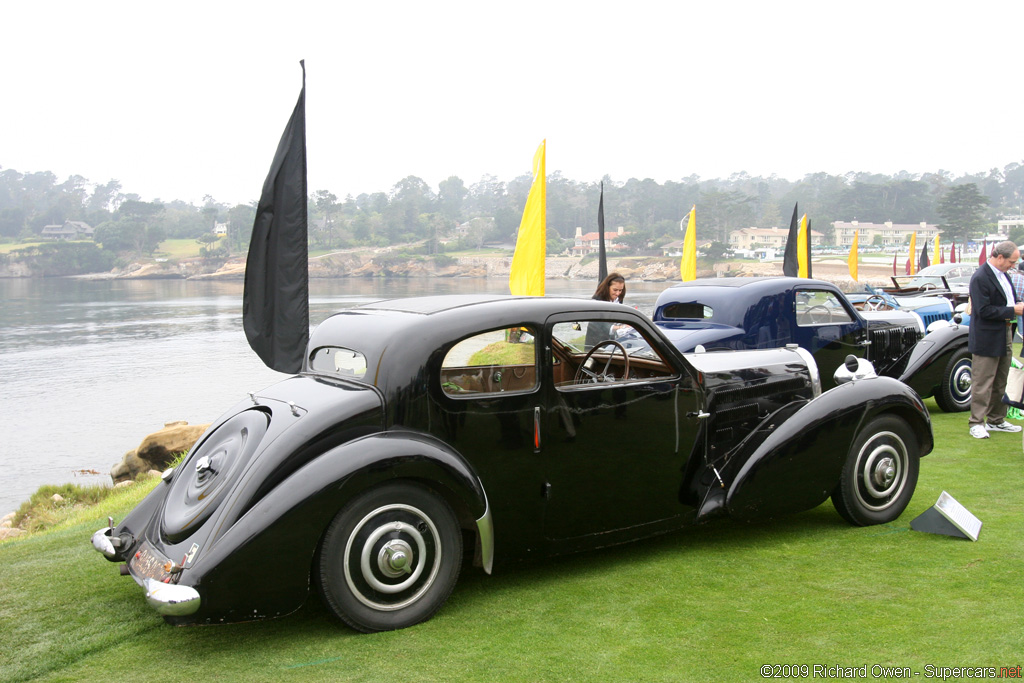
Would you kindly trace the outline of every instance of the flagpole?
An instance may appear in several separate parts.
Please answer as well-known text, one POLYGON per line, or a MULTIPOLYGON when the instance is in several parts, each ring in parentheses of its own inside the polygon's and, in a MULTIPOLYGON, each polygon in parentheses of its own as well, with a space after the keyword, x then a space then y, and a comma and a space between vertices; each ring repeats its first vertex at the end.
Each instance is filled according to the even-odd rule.
POLYGON ((600 185, 600 195, 598 217, 599 247, 599 265, 598 282, 602 283, 607 276, 608 272, 605 239, 605 223, 603 201, 603 180, 600 185))

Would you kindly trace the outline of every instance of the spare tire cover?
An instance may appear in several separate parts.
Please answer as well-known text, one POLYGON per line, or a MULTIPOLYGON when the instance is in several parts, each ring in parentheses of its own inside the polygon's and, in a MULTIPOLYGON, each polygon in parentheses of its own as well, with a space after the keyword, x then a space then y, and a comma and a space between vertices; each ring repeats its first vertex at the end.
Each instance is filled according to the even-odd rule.
POLYGON ((181 466, 173 480, 165 503, 162 526, 163 535, 173 542, 179 542, 195 532, 221 504, 244 467, 261 442, 268 428, 270 418, 262 410, 245 410, 227 420, 206 437, 196 450, 181 466))

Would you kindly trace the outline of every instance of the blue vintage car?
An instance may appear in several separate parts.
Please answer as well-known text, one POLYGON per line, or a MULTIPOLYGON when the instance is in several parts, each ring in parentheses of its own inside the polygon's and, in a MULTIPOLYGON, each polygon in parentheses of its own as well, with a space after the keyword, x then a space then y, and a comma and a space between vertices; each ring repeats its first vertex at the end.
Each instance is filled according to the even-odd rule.
POLYGON ((969 409, 971 390, 971 355, 967 349, 968 328, 961 320, 952 321, 953 309, 947 298, 929 300, 935 311, 926 306, 921 312, 891 309, 880 294, 853 305, 836 285, 824 281, 787 277, 707 278, 678 284, 663 291, 655 305, 654 320, 678 349, 688 353, 699 346, 707 350, 769 348, 795 344, 811 352, 822 371, 823 387, 832 386, 831 374, 850 354, 870 360, 878 373, 908 383, 923 399, 934 395, 940 408, 950 413, 969 409))
POLYGON ((933 449, 930 418, 921 398, 903 383, 873 374, 853 359, 842 384, 823 392, 816 362, 803 348, 682 354, 647 317, 624 305, 569 298, 450 296, 384 301, 339 313, 322 322, 311 335, 301 373, 244 399, 209 427, 185 459, 123 520, 96 531, 91 544, 144 588, 148 602, 171 624, 220 623, 289 614, 315 591, 338 618, 361 632, 402 628, 428 619, 444 604, 467 560, 489 573, 515 560, 564 554, 648 537, 719 517, 747 520, 810 509, 830 498, 839 514, 854 525, 871 525, 896 520, 913 496, 921 458, 933 449))

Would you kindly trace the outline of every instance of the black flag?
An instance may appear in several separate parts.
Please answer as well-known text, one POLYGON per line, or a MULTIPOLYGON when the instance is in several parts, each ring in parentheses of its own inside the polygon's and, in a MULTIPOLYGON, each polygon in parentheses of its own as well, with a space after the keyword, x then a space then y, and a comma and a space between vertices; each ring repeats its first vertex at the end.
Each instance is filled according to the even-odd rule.
POLYGON ((605 241, 605 225, 603 203, 603 181, 601 184, 601 191, 599 203, 598 220, 599 242, 599 267, 598 282, 602 283, 608 274, 605 241))
POLYGON ((305 68, 302 60, 303 84, 297 103, 280 141, 258 204, 246 264, 243 300, 243 327, 250 346, 267 366, 279 372, 296 373, 301 370, 309 335, 307 217, 307 199, 305 113, 305 68))
POLYGON ((807 252, 806 256, 807 264, 807 278, 812 278, 812 240, 811 219, 808 217, 807 224, 806 248, 807 252))
POLYGON ((786 245, 784 253, 783 266, 784 275, 794 277, 798 276, 799 272, 799 266, 797 250, 798 248, 798 206, 795 202, 786 245))
POLYGON ((922 270, 930 265, 928 254, 928 246, 926 243, 922 248, 919 264, 919 270, 922 270))

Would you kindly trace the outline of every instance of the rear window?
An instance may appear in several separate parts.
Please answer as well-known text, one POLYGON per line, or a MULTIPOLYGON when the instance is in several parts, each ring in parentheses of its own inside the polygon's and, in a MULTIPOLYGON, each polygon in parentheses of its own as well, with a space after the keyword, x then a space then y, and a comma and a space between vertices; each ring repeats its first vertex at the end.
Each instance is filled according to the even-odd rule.
POLYGON ((709 319, 713 317, 713 309, 706 305, 694 302, 688 303, 675 303, 667 305, 662 309, 662 314, 665 318, 676 319, 709 319))
POLYGON ((357 351, 342 347, 320 347, 313 352, 310 358, 310 367, 315 372, 323 374, 329 374, 351 379, 357 379, 361 380, 366 376, 367 365, 365 356, 357 351))

